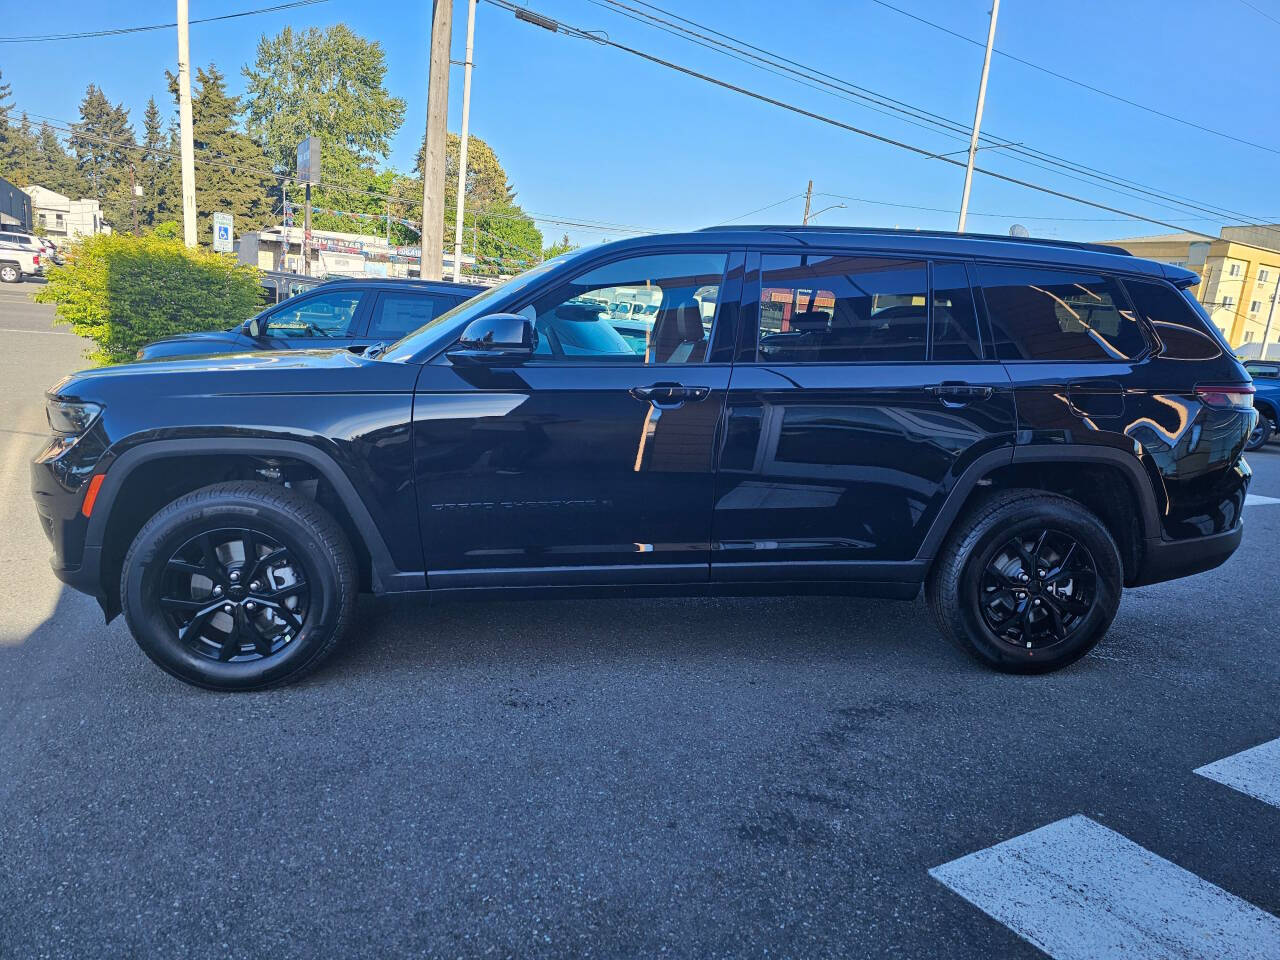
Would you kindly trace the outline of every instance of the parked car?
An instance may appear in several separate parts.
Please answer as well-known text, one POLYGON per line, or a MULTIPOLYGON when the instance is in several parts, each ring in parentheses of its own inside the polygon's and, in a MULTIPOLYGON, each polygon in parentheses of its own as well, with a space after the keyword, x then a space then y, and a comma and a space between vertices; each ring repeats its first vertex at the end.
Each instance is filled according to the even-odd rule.
POLYGON ((1261 448, 1280 432, 1280 361, 1246 361, 1245 368, 1252 378, 1255 386, 1255 406, 1259 414, 1257 423, 1245 448, 1251 451, 1261 448))
POLYGON ((28 277, 42 276, 45 271, 43 248, 33 235, 7 231, 0 231, 0 282, 17 283, 28 277))
POLYGON ((1251 381, 1188 290, 1196 275, 1107 246, 936 233, 761 226, 637 238, 566 255, 479 294, 388 348, 270 353, 111 366, 71 375, 48 391, 53 438, 33 462, 33 492, 60 579, 97 598, 108 620, 122 611, 140 647, 164 670, 197 686, 240 691, 292 681, 322 663, 357 617, 356 591, 456 595, 721 595, 826 593, 913 599, 922 588, 939 631, 994 669, 1028 674, 1061 668, 1086 654, 1108 630, 1123 590, 1215 568, 1238 548, 1250 471, 1241 452, 1256 422, 1251 381), (661 303, 645 353, 628 348, 589 299, 622 284, 650 288, 661 303), (770 337, 799 328, 805 335, 774 356, 762 349, 770 337), (701 303, 717 304, 708 329, 701 303))
POLYGON ((253 351, 339 347, 358 352, 378 342, 392 343, 486 288, 475 284, 395 279, 343 279, 328 280, 301 291, 226 331, 195 332, 152 341, 138 350, 136 359, 143 360, 253 351))

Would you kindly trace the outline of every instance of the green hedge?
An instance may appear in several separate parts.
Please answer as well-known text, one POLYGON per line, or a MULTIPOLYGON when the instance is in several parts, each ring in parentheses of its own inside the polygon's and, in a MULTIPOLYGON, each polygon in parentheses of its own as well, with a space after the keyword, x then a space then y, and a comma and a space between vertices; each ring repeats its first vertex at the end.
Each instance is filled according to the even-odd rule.
POLYGON ((133 360, 139 347, 152 340, 181 333, 229 328, 259 312, 260 285, 256 268, 236 264, 231 257, 201 249, 187 249, 181 241, 159 237, 112 234, 88 237, 70 248, 65 266, 51 268, 47 284, 35 294, 36 301, 55 304, 57 321, 71 326, 76 333, 94 341, 97 347, 89 357, 100 364, 133 360))

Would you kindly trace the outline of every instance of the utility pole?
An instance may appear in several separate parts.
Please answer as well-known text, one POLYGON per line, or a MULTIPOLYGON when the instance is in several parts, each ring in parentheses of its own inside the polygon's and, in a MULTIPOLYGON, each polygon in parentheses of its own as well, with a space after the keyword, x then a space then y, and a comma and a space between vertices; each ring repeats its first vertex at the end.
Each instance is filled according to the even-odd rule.
POLYGON ((456 213, 454 243, 454 281, 458 282, 461 277, 465 197, 468 148, 469 138, 469 108, 473 62, 474 32, 477 0, 469 0, 464 67, 464 81, 457 188, 456 193, 456 213))
POLYGON ((385 219, 385 241, 389 248, 390 245, 390 224, 391 220, 390 216, 389 199, 384 199, 385 219))
POLYGON ((197 243, 197 219, 194 178, 193 137, 193 122, 190 80, 189 28, 188 0, 177 0, 178 74, 180 117, 181 180, 184 236, 185 246, 193 249, 197 243))
POLYGON ((430 48, 429 81, 426 130, 423 161, 423 223, 421 237, 420 275, 422 279, 442 280, 444 196, 447 136, 448 93, 453 0, 433 0, 433 15, 430 48))
POLYGON ((810 178, 805 196, 805 204, 802 225, 807 225, 809 220, 811 203, 813 190, 813 180, 810 178))
POLYGON ((302 246, 303 275, 310 276, 311 272, 310 263, 312 194, 312 185, 309 178, 305 184, 304 203, 304 216, 302 246))
POLYGON ((1260 360, 1267 360, 1267 348, 1276 309, 1277 299, 1280 299, 1280 278, 1278 278, 1276 283, 1268 313, 1268 317, 1263 332, 1261 345, 1260 360))
POLYGON ((976 152, 977 152, 991 57, 994 43, 1000 0, 992 0, 993 5, 990 14, 989 30, 982 68, 978 95, 968 154, 957 232, 964 233, 976 152))

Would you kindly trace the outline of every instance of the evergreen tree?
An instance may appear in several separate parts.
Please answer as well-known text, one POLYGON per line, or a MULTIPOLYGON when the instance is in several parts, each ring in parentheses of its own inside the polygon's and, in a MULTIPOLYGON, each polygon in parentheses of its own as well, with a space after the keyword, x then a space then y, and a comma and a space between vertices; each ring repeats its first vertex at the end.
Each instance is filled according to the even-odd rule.
POLYGON ((136 157, 136 141, 128 113, 124 106, 111 104, 101 89, 90 82, 80 106, 80 121, 73 126, 71 142, 76 159, 77 170, 86 183, 87 195, 98 200, 102 206, 104 220, 115 229, 126 230, 132 227, 132 196, 130 186, 130 168, 136 157))
POLYGON ((31 183, 42 186, 73 199, 77 199, 84 195, 84 184, 76 169, 75 160, 66 150, 58 135, 48 123, 42 123, 36 136, 36 154, 34 168, 31 175, 31 183))
POLYGON ((11 85, 3 82, 0 74, 0 174, 20 188, 30 185, 30 177, 35 160, 35 138, 25 113, 18 124, 14 125, 12 116, 11 85))
MULTIPOLYGON (((242 109, 238 98, 228 95, 224 75, 211 63, 208 68, 198 68, 192 102, 198 242, 207 245, 212 243, 212 212, 226 212, 232 214, 237 234, 267 225, 272 219, 272 192, 275 187, 275 177, 268 173, 269 161, 259 146, 238 128, 237 119, 242 109)), ((171 91, 177 99, 177 77, 168 73, 171 91)))
POLYGON ((144 131, 142 148, 137 166, 137 181, 143 192, 138 201, 140 225, 149 228, 181 214, 181 195, 177 162, 172 155, 178 150, 171 150, 173 135, 163 128, 161 113, 153 97, 149 99, 144 117, 144 131))

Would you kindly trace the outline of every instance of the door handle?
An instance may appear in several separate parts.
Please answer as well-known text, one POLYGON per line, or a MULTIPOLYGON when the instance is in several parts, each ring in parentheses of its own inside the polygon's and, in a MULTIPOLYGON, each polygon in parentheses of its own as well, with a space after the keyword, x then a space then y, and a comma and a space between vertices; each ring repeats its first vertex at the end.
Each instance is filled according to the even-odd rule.
POLYGON ((992 396, 993 390, 991 386, 970 384, 956 381, 947 381, 927 388, 941 403, 944 407, 953 408, 961 407, 976 401, 987 400, 992 396))
POLYGON ((650 403, 659 408, 677 407, 687 401, 694 402, 703 400, 710 394, 710 388, 705 386, 687 386, 672 382, 664 382, 646 386, 631 387, 629 393, 638 400, 650 403))

